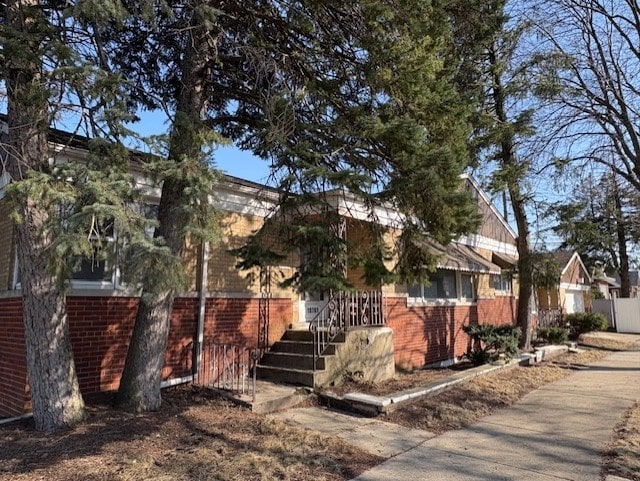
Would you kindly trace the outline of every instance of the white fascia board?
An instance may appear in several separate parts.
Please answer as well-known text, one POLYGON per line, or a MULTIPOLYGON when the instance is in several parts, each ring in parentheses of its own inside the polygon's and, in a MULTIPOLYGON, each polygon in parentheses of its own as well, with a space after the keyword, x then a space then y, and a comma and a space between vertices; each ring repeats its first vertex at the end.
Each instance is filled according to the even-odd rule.
POLYGON ((511 244, 510 244, 483 236, 475 234, 469 234, 469 235, 460 237, 457 241, 458 243, 466 245, 473 248, 480 248, 489 250, 493 252, 505 254, 515 258, 519 258, 517 247, 511 244))
POLYGON ((481 197, 488 205, 494 214, 513 237, 515 240, 517 237, 517 235, 513 228, 510 226, 503 216, 498 210, 493 203, 486 193, 480 186, 478 182, 468 173, 463 173, 460 177, 469 181, 481 197))
POLYGON ((589 291, 591 287, 589 286, 591 285, 580 284, 564 283, 560 283, 560 287, 561 289, 570 290, 589 291))
POLYGON ((397 228, 401 228, 406 217, 399 212, 391 204, 384 204, 373 207, 373 210, 361 200, 351 193, 339 190, 327 193, 327 199, 331 205, 335 208, 339 215, 359 220, 371 222, 375 222, 386 227, 397 228))
POLYGON ((239 186, 219 185, 215 190, 212 200, 214 207, 219 210, 260 217, 268 217, 272 215, 277 205, 277 195, 269 193, 266 196, 264 191, 246 186, 239 186))
POLYGON ((142 191, 144 196, 149 199, 152 203, 156 203, 160 200, 162 189, 161 184, 155 183, 152 179, 145 175, 141 173, 134 171, 132 175, 135 181, 136 187, 142 191))

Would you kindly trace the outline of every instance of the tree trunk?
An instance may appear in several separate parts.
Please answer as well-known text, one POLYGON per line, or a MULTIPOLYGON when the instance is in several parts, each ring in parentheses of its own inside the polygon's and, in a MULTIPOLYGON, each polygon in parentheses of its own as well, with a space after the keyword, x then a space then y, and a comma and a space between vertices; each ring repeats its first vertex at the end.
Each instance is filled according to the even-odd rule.
POLYGON ((531 345, 532 331, 530 306, 533 293, 533 273, 532 258, 529 243, 529 229, 524 198, 521 191, 522 174, 515 151, 511 129, 505 127, 509 125, 509 120, 506 113, 506 96, 495 51, 489 50, 489 60, 492 67, 493 89, 493 96, 496 119, 501 128, 506 129, 501 132, 502 138, 498 147, 497 157, 508 189, 518 231, 517 248, 519 257, 518 264, 519 295, 517 309, 517 325, 522 329, 522 337, 520 343, 521 349, 530 349, 531 345))
MULTIPOLYGON (((161 404, 161 390, 162 372, 175 294, 175 290, 169 289, 158 292, 143 286, 135 324, 116 401, 118 408, 133 412, 141 412, 158 409, 161 404)), ((182 66, 182 88, 177 99, 176 114, 170 139, 169 158, 178 165, 186 158, 199 159, 201 155, 202 143, 199 133, 205 111, 204 79, 208 59, 206 33, 202 27, 193 27, 189 31, 190 38, 185 41, 186 50, 182 66)), ((173 255, 180 258, 185 244, 184 234, 189 220, 185 218, 184 207, 189 201, 187 183, 178 177, 164 178, 158 215, 158 225, 155 236, 162 237, 173 255)), ((164 275, 159 272, 149 275, 164 275)))
POLYGON ((631 292, 629 270, 629 258, 627 250, 627 239, 626 224, 622 207, 622 203, 615 174, 612 175, 614 194, 616 229, 619 259, 619 274, 621 282, 621 298, 629 298, 631 292))
POLYGON ((528 239, 529 235, 529 230, 524 203, 521 198, 518 186, 514 185, 509 188, 512 203, 514 211, 514 216, 518 229, 517 248, 519 256, 518 265, 518 271, 519 289, 517 311, 517 325, 522 329, 522 335, 520 347, 524 349, 530 349, 532 336, 531 313, 531 302, 533 294, 533 271, 532 258, 528 239))
MULTIPOLYGON (((76 424, 84 418, 84 404, 80 392, 69 335, 65 293, 48 270, 51 248, 51 234, 46 230, 49 219, 48 202, 45 197, 34 198, 34 188, 21 189, 15 194, 16 209, 20 219, 16 226, 17 240, 17 253, 22 291, 28 378, 30 386, 34 419, 38 430, 51 431, 76 424)), ((18 0, 7 3, 7 24, 9 28, 32 39, 19 54, 7 56, 5 68, 8 99, 8 170, 14 182, 36 182, 26 177, 29 171, 38 171, 46 173, 50 171, 47 137, 48 123, 48 92, 42 84, 40 48, 42 25, 47 21, 42 17, 36 0, 18 0)))

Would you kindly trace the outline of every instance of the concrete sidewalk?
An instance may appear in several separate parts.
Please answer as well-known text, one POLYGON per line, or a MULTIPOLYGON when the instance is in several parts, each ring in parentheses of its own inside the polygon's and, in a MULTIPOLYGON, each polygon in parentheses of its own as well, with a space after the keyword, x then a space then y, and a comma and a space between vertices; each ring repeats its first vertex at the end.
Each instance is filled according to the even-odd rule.
POLYGON ((309 409, 289 411, 280 415, 282 419, 339 436, 377 454, 391 458, 358 477, 356 481, 390 481, 435 480, 439 481, 554 480, 599 481, 603 447, 610 441, 613 429, 622 415, 640 396, 640 350, 614 353, 598 363, 587 366, 568 377, 532 392, 515 405, 499 411, 467 429, 452 431, 436 437, 425 432, 422 439, 415 431, 379 421, 324 412, 316 407, 316 414, 309 409))

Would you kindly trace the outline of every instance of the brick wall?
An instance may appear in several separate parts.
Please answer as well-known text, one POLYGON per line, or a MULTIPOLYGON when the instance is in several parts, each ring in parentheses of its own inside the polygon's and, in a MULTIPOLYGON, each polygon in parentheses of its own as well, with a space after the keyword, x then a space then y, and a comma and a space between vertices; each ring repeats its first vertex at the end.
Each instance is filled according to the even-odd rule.
POLYGON ((517 301, 514 297, 508 296, 499 296, 494 298, 480 299, 477 301, 478 317, 480 323, 489 324, 500 325, 515 324, 517 317, 517 301))
MULTIPOLYGON (((68 313, 71 339, 82 394, 116 390, 126 357, 128 343, 135 319, 138 299, 131 297, 68 297, 68 313)), ((13 416, 21 414, 30 408, 27 390, 22 314, 22 303, 20 298, 0 298, 0 416, 13 416)), ((233 342, 256 346, 259 299, 227 299, 207 299, 207 310, 205 328, 205 338, 229 343, 233 342)), ((193 340, 197 330, 198 300, 194 298, 179 298, 175 300, 163 375, 164 379, 182 378, 192 372, 193 340)), ((278 340, 292 319, 292 302, 288 299, 270 299, 270 342, 278 340)))
POLYGON ((407 306, 407 299, 403 297, 390 297, 386 297, 386 309, 387 323, 394 331, 395 362, 401 368, 410 369, 458 357, 467 352, 469 345, 469 339, 462 329, 463 325, 478 322, 499 325, 516 323, 516 300, 511 297, 500 297, 478 300, 476 305, 442 306, 407 306))
MULTIPOLYGON (((207 300, 207 313, 205 321, 205 340, 219 343, 240 344, 252 347, 257 345, 259 309, 259 299, 251 298, 244 299, 238 298, 213 298, 207 300)), ((280 339, 286 329, 292 321, 292 314, 293 304, 290 299, 269 299, 269 344, 272 344, 280 339)))
POLYGON ((415 368, 460 356, 468 350, 468 337, 462 330, 462 325, 477 322, 477 310, 475 305, 453 306, 415 306, 407 307, 407 299, 403 297, 387 297, 386 304, 387 324, 394 330, 394 351, 396 364, 403 369, 415 368))
POLYGON ((0 416, 17 416, 22 414, 31 407, 27 392, 27 379, 25 354, 24 331, 22 320, 22 298, 0 298, 0 416))

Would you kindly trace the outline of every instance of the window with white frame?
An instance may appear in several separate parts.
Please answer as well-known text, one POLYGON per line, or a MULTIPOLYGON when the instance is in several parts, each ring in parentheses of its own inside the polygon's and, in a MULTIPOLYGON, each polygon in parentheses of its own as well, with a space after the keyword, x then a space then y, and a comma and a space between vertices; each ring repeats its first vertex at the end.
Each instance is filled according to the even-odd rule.
POLYGON ((71 275, 71 280, 94 282, 102 282, 113 283, 114 270, 112 264, 104 257, 112 257, 102 255, 101 250, 106 249, 110 250, 114 248, 114 243, 115 239, 113 222, 107 222, 99 228, 102 234, 94 233, 89 237, 93 247, 93 255, 89 257, 84 257, 79 260, 79 266, 71 275))
MULTIPOLYGON (((117 266, 117 252, 112 252, 105 256, 100 254, 100 250, 109 249, 115 250, 117 233, 112 222, 109 222, 100 227, 101 235, 95 234, 89 237, 94 246, 94 255, 78 259, 77 269, 71 275, 72 286, 76 288, 114 288, 120 283, 117 266)), ((157 219, 158 204, 144 203, 139 206, 141 214, 147 219, 153 221, 157 219)), ((14 288, 20 288, 21 282, 16 255, 14 275, 14 288)), ((153 238, 154 230, 153 222, 144 228, 148 238, 153 238)))
POLYGON ((429 274, 429 283, 414 284, 408 286, 408 298, 416 300, 447 300, 458 299, 470 301, 475 299, 475 292, 473 276, 467 273, 443 269, 437 269, 437 271, 429 274))
POLYGON ((491 287, 497 291, 504 293, 511 293, 513 289, 512 288, 512 276, 511 272, 507 271, 502 271, 501 274, 491 274, 491 287))

